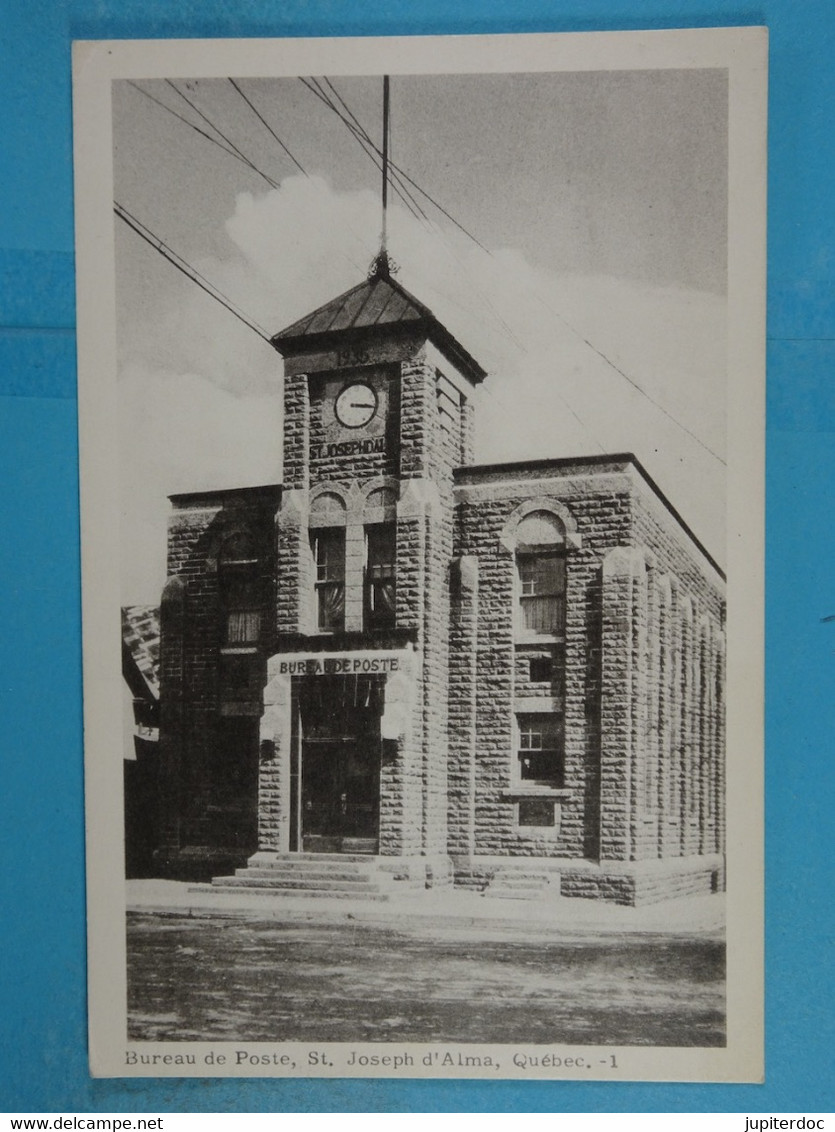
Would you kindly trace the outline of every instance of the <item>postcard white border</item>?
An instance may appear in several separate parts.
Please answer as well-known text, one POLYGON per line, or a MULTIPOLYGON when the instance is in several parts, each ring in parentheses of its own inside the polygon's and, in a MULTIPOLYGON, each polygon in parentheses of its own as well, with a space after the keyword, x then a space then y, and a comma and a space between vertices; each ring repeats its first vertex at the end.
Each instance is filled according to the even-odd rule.
MULTIPOLYGON (((120 642, 113 621, 119 607, 115 277, 114 257, 111 81, 119 78, 251 76, 513 72, 727 68, 729 73, 728 450, 728 698, 727 741, 728 889, 727 1046, 722 1049, 572 1047, 585 1061, 615 1056, 618 1068, 565 1067, 523 1072, 507 1064, 509 1047, 442 1045, 486 1057, 493 1048, 503 1070, 443 1072, 423 1065, 400 1076, 707 1081, 761 1081, 763 1074, 763 666, 764 550, 766 29, 754 27, 666 31, 523 35, 339 39, 102 41, 74 43, 74 124, 83 608, 90 1067, 95 1076, 394 1076, 389 1070, 348 1071, 338 1046, 315 1046, 333 1050, 332 1065, 300 1066, 307 1046, 290 1043, 296 1067, 157 1064, 153 1067, 125 1064, 126 1049, 182 1054, 187 1046, 203 1058, 217 1043, 127 1043, 121 764, 112 753, 122 734, 120 642)), ((572 1056, 569 1047, 548 1047, 554 1055, 572 1056)), ((235 1048, 258 1050, 260 1043, 228 1043, 235 1048)))

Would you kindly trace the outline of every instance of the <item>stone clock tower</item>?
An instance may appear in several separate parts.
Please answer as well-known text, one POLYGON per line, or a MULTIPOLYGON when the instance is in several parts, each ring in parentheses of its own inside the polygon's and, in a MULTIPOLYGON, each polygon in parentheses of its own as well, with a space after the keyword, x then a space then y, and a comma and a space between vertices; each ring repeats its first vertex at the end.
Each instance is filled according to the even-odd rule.
POLYGON ((283 495, 277 518, 277 652, 269 659, 261 731, 258 851, 249 868, 282 867, 292 856, 319 853, 366 854, 417 884, 447 878, 447 725, 449 676, 450 568, 453 551, 453 469, 472 461, 472 392, 485 376, 481 367, 424 306, 392 278, 384 253, 367 280, 274 336, 273 343, 285 362, 283 495))

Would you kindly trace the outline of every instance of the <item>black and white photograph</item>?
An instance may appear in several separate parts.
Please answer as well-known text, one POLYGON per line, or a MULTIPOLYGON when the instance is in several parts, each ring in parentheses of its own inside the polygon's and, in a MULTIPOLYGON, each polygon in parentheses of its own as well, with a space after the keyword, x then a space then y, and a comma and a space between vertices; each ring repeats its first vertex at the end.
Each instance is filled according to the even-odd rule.
POLYGON ((759 1080, 762 1072, 762 570, 765 121, 765 37, 758 28, 703 31, 430 39, 77 44, 75 85, 91 1072, 99 1076, 357 1076, 703 1080, 759 1080))

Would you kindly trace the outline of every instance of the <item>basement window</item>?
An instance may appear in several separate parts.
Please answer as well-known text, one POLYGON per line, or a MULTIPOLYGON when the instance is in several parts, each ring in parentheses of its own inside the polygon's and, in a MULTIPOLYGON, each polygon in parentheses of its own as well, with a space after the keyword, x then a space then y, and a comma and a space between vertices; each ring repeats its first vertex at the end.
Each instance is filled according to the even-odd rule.
POLYGON ((556 824, 555 811, 556 805, 554 801, 543 799, 523 799, 518 802, 518 827, 523 828, 555 828, 556 824))
POLYGON ((529 661, 529 678, 531 682, 539 683, 542 682, 551 682, 554 675, 554 663, 551 657, 532 657, 529 661))

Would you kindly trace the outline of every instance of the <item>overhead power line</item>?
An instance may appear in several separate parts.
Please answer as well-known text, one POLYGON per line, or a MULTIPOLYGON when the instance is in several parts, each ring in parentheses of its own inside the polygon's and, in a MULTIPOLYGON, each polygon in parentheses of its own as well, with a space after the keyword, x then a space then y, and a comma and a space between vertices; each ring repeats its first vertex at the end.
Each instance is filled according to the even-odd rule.
MULTIPOLYGON (((550 304, 545 302, 537 290, 536 296, 544 306, 562 322, 565 327, 579 339, 642 396, 715 459, 725 467, 726 461, 694 432, 647 392, 641 385, 587 338, 550 304)), ((392 161, 392 167, 475 244, 493 258, 494 254, 418 183, 392 161)), ((326 77, 325 81, 338 99, 347 113, 356 120, 331 81, 326 77)), ((579 422, 583 423, 566 401, 563 402, 579 422)), ((368 137, 368 142, 379 152, 373 141, 368 137)))
POLYGON ((588 339, 559 312, 551 304, 546 302, 537 291, 536 296, 544 307, 548 310, 573 334, 599 357, 616 373, 681 430, 689 436, 705 451, 725 467, 727 461, 715 451, 694 432, 684 424, 646 391, 642 386, 588 339))
MULTIPOLYGON (((258 173, 271 187, 277 189, 281 187, 276 182, 265 174, 236 147, 231 149, 172 108, 168 104, 151 94, 135 83, 129 81, 131 86, 151 101, 188 126, 201 136, 244 165, 251 171, 258 173)), ((342 254, 357 271, 363 271, 362 267, 346 253, 342 254)), ((351 227, 351 231, 358 243, 362 243, 361 239, 351 227)), ((201 112, 201 116, 214 128, 207 115, 201 112)), ((310 174, 303 170, 303 174, 310 179, 310 174)))
POLYGON ((239 155, 242 160, 255 172, 260 176, 273 188, 279 188, 278 183, 258 168, 211 120, 202 110, 169 79, 165 79, 166 84, 177 93, 182 100, 209 125, 230 148, 239 155))
MULTIPOLYGON (((430 203, 484 251, 491 254, 488 248, 484 245, 470 232, 419 184, 394 162, 390 161, 391 168, 397 175, 414 188, 430 203)), ((360 125, 356 117, 350 110, 330 79, 325 77, 325 81, 347 113, 354 121, 368 142, 379 155, 380 150, 367 133, 360 125)))
MULTIPOLYGON (((725 465, 726 461, 694 432, 654 398, 636 381, 549 304, 542 297, 537 290, 536 296, 545 307, 562 322, 565 327, 579 339, 642 396, 721 464, 725 465)), ((394 162, 390 161, 390 166, 403 180, 413 187, 479 248, 494 259, 494 253, 490 250, 415 180, 394 162)), ((380 150, 361 125, 331 80, 325 76, 324 81, 342 107, 344 112, 353 122, 353 129, 349 122, 344 123, 356 134, 359 129, 367 143, 379 156, 380 150)), ((345 121, 345 116, 321 93, 319 98, 345 121)), ((494 310, 496 316, 516 343, 516 338, 494 310)), ((566 406, 579 422, 584 423, 565 400, 566 406)), ((586 425, 582 427, 593 436, 586 425)), ((487 302, 492 307, 489 299, 485 296, 487 302)))
MULTIPOLYGON (((382 170, 382 157, 381 152, 362 127, 350 121, 331 100, 315 78, 308 79, 300 77, 302 84, 339 118, 378 170, 382 170)), ((392 177, 392 187, 408 210, 416 219, 428 222, 428 218, 415 199, 396 178, 392 177)))
POLYGON ((307 172, 298 160, 261 114, 244 92, 236 81, 229 76, 229 82, 283 150, 304 176, 308 176, 307 172))
MULTIPOLYGON (((362 138, 368 147, 373 151, 371 155, 376 164, 378 158, 382 160, 382 152, 342 97, 331 80, 324 76, 324 82, 342 107, 349 120, 348 124, 358 136, 362 138)), ((411 192, 407 188, 397 168, 389 157, 389 168, 390 178, 401 199, 408 198, 415 210, 428 222, 428 215, 411 192)), ((330 101, 325 102, 334 112, 339 113, 330 101)))
POLYGON ((251 164, 234 151, 188 119, 161 100, 131 80, 127 83, 145 97, 185 124, 204 138, 238 161, 251 168, 251 164))
POLYGON ((238 308, 236 304, 155 234, 121 205, 114 201, 114 212, 121 220, 183 274, 219 303, 267 343, 271 342, 270 336, 259 326, 238 308))
MULTIPOLYGON (((726 460, 648 392, 642 386, 581 332, 534 289, 537 300, 605 364, 720 464, 726 466, 726 460)), ((382 168, 382 153, 330 79, 324 76, 323 84, 314 78, 300 80, 321 102, 339 118, 378 169, 382 168)), ((259 168, 214 124, 211 119, 170 80, 166 78, 167 85, 223 140, 220 141, 134 82, 129 83, 139 92, 257 174, 273 188, 279 188, 278 183, 259 168)), ((413 178, 394 162, 389 160, 392 187, 412 215, 421 222, 431 224, 429 217, 407 185, 411 186, 479 248, 494 259, 494 253, 489 249, 413 178)), ((176 254, 146 229, 143 233, 132 222, 127 213, 121 218, 186 274, 194 271, 193 279, 244 322, 269 342, 267 335, 255 326, 220 293, 213 294, 212 285, 186 264, 177 262, 176 254)), ((304 175, 310 176, 237 83, 230 77, 229 82, 288 157, 304 175)), ((496 320, 516 346, 521 348, 521 344, 497 311, 488 296, 482 295, 496 320)), ((561 397, 566 407, 600 447, 598 440, 565 399, 561 397)), ((467 270, 451 243, 452 251, 464 270, 467 270)), ((443 230, 432 225, 443 236, 443 230)))
MULTIPOLYGON (((382 169, 382 152, 364 128, 329 78, 324 77, 325 82, 343 107, 344 113, 335 105, 317 79, 301 79, 302 83, 335 113, 356 139, 378 169, 382 169)), ((397 167, 388 162, 392 186, 412 213, 432 231, 446 239, 443 229, 432 221, 396 171, 397 167)), ((497 310, 487 294, 473 280, 471 285, 489 309, 491 319, 501 327, 508 339, 517 349, 524 349, 523 345, 497 310)), ((454 245, 447 240, 448 246, 463 271, 467 270, 454 245)), ((431 197, 424 193, 431 202, 431 197)), ((462 228, 464 232, 474 238, 462 228)))

